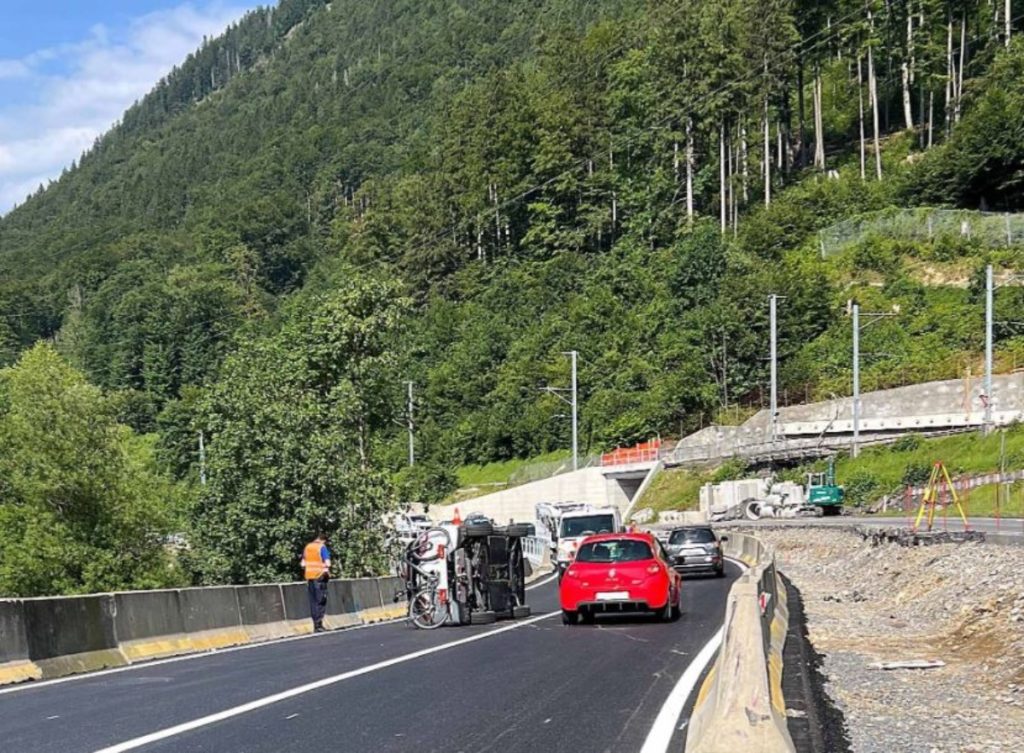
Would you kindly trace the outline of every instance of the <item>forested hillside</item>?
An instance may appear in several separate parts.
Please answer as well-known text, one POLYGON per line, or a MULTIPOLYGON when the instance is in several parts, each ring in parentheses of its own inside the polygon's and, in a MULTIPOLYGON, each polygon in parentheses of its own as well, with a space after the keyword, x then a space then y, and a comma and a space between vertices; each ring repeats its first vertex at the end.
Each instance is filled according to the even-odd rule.
MULTIPOLYGON (((28 386, 57 373, 73 394, 86 380, 101 391, 92 405, 130 442, 150 447, 140 467, 162 474, 174 493, 162 495, 140 551, 148 583, 162 532, 183 530, 192 545, 165 577, 231 582, 292 576, 295 548, 315 525, 335 531, 345 573, 369 572, 380 565, 379 511, 401 500, 429 501, 449 491, 454 465, 535 454, 568 444, 562 405, 537 387, 567 383, 566 350, 580 351, 581 442, 591 449, 697 428, 729 406, 760 406, 766 384, 767 295, 781 294, 783 392, 790 402, 849 389, 847 298, 902 314, 872 330, 865 388, 957 375, 975 363, 982 340, 978 271, 987 260, 1013 270, 1020 250, 953 233, 920 241, 867 235, 823 260, 817 230, 869 211, 927 205, 1014 212, 1024 205, 1024 46, 1011 2, 984 0, 818 1, 804 0, 429 0, 283 0, 275 9, 256 11, 190 57, 58 180, 0 220, 0 363, 18 364, 0 372, 0 425, 23 431, 23 443, 0 437, 0 537, 9 542, 37 512, 60 537, 81 540, 115 502, 97 487, 60 492, 90 500, 85 522, 71 522, 60 494, 43 492, 13 471, 35 440, 18 417, 32 406, 28 386), (405 470, 405 381, 414 382, 418 465, 405 470), (199 435, 204 439, 206 484, 199 483, 199 435)), ((1023 300, 1012 286, 999 294, 999 363, 1009 369, 1024 350, 1012 312, 1023 300)), ((22 585, 3 575, 18 552, 7 545, 0 556, 0 591, 110 587, 111 578, 78 568, 54 586, 22 585)), ((54 464, 73 464, 76 448, 68 445, 54 464)))

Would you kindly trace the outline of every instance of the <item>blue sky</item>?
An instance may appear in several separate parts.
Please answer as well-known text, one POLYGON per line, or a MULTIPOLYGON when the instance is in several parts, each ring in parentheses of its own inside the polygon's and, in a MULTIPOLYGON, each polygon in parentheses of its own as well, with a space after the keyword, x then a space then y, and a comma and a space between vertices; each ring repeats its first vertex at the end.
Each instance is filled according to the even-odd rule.
POLYGON ((3 0, 0 15, 0 215, 7 211, 41 183, 54 179, 129 107, 201 42, 203 35, 216 35, 250 8, 270 4, 270 0, 43 0, 3 0))

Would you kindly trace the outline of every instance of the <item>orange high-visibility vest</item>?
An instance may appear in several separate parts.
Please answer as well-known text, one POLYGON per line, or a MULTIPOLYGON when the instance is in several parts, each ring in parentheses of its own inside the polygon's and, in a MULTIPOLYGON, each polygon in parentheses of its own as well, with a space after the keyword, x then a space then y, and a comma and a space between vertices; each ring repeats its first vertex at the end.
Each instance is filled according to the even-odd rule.
POLYGON ((314 580, 320 577, 328 569, 321 557, 321 553, 322 543, 312 542, 305 546, 304 550, 302 563, 305 569, 305 580, 314 580))

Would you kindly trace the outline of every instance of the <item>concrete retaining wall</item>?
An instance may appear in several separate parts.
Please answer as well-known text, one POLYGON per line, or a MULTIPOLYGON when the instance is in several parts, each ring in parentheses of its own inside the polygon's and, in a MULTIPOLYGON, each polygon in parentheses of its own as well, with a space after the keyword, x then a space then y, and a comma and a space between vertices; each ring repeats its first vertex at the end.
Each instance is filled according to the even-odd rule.
POLYGON ((451 520, 457 507, 463 517, 470 512, 481 512, 502 525, 510 520, 518 522, 533 522, 536 516, 535 507, 538 502, 583 502, 598 506, 615 505, 624 513, 632 500, 616 479, 606 477, 604 469, 594 467, 565 473, 478 497, 453 505, 432 505, 428 513, 434 521, 451 520))
POLYGON ((752 536, 731 532, 725 546, 726 554, 747 564, 750 569, 734 583, 728 596, 722 644, 715 662, 699 692, 689 724, 685 750, 689 753, 795 753, 795 747, 788 731, 785 704, 782 689, 782 651, 788 624, 788 612, 784 590, 778 578, 773 550, 752 536))
MULTIPOLYGON (((0 685, 34 679, 44 679, 168 656, 221 648, 312 632, 306 583, 293 583, 127 592, 64 597, 0 600, 0 685)), ((335 629, 405 616, 406 603, 391 600, 398 587, 398 578, 365 578, 330 582, 325 627, 335 629)))

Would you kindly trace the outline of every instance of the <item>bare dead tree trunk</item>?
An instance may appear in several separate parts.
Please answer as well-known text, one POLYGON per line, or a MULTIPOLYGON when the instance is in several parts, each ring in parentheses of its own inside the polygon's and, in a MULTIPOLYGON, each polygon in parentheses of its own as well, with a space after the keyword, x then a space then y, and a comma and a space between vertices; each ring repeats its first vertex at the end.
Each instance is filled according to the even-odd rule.
POLYGON ((741 184, 742 198, 745 205, 749 200, 749 158, 747 134, 745 122, 741 122, 740 134, 741 140, 740 144, 741 184))
POLYGON ((902 61, 901 66, 902 102, 906 130, 911 130, 914 128, 911 104, 910 83, 909 65, 907 61, 902 61))
POLYGON ((866 180, 866 145, 864 115, 863 79, 862 70, 862 62, 860 57, 857 58, 857 78, 858 86, 859 116, 860 176, 862 180, 866 180))
POLYGON ((927 144, 928 148, 931 148, 933 144, 933 131, 934 125, 933 121, 934 109, 934 92, 930 90, 929 93, 928 116, 928 127, 927 144))
POLYGON ((913 14, 910 10, 908 4, 906 16, 906 58, 903 63, 900 73, 903 83, 903 120, 908 131, 913 131, 913 112, 910 107, 910 89, 913 85, 913 14))
POLYGON ((816 168, 824 170, 825 165, 824 139, 823 128, 822 103, 822 83, 820 69, 816 68, 813 89, 813 113, 815 133, 815 149, 814 164, 816 168))
POLYGON ((735 235, 735 230, 737 222, 737 204, 735 188, 734 154, 735 148, 734 143, 735 135, 731 132, 727 145, 727 178, 729 202, 729 209, 730 221, 735 235))
POLYGON ((804 166, 806 161, 805 127, 804 74, 803 59, 801 58, 798 69, 798 81, 797 85, 798 99, 798 146, 797 153, 800 167, 804 166))
POLYGON ((766 93, 764 100, 763 123, 763 134, 764 198, 765 206, 770 205, 771 201, 771 152, 768 98, 766 93))
POLYGON ((964 12, 961 21, 961 30, 959 60, 959 69, 957 73, 957 78, 955 102, 954 117, 954 122, 959 122, 961 113, 961 106, 965 64, 966 48, 967 44, 966 35, 966 13, 964 12))
POLYGON ((1012 0, 1005 0, 1004 18, 1005 28, 1005 45, 1009 47, 1011 38, 1012 22, 1012 0))
POLYGON ((777 121, 776 126, 776 169, 781 174, 783 170, 784 164, 783 139, 783 126, 781 121, 777 121))
POLYGON ((720 171, 720 224, 722 234, 726 232, 727 215, 726 176, 725 134, 724 117, 720 124, 720 171))
POLYGON ((953 94, 955 72, 953 54, 953 24, 951 14, 947 23, 947 47, 946 51, 947 63, 947 72, 945 86, 945 129, 948 137, 952 122, 953 94))
MULTIPOLYGON (((873 49, 869 43, 868 50, 868 72, 869 94, 872 109, 873 125, 873 138, 875 154, 876 175, 877 179, 882 180, 882 169, 880 143, 879 113, 877 83, 873 59, 873 49)), ((873 32, 873 19, 870 10, 868 14, 870 24, 873 32)))
POLYGON ((692 122, 688 117, 686 128, 686 136, 687 140, 686 149, 686 199, 687 215, 688 221, 692 223, 694 215, 693 185, 694 150, 692 128, 692 122))
POLYGON ((496 250, 500 250, 501 242, 501 222, 500 205, 497 184, 491 184, 491 198, 494 206, 495 214, 496 249, 496 250))

